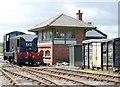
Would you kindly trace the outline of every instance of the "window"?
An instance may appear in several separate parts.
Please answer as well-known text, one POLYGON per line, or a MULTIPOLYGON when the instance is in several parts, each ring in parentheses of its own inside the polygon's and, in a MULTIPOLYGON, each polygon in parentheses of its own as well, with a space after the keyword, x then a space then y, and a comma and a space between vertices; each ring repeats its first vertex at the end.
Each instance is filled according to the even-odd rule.
POLYGON ((64 38, 65 37, 64 30, 55 30, 55 38, 64 38))
POLYGON ((66 32, 66 39, 74 39, 75 37, 75 30, 70 30, 66 32))
POLYGON ((46 51, 45 52, 45 58, 50 59, 50 51, 48 50, 46 51))
POLYGON ((10 33, 10 37, 16 36, 16 33, 12 33, 11 35, 10 33))
POLYGON ((7 42, 9 39, 9 35, 6 36, 7 42))
POLYGON ((43 30, 42 33, 42 40, 50 40, 48 39, 52 38, 52 32, 48 30, 43 30))
POLYGON ((21 40, 17 39, 17 47, 20 47, 20 41, 21 40))
POLYGON ((38 32, 38 41, 41 41, 42 39, 42 31, 38 32))

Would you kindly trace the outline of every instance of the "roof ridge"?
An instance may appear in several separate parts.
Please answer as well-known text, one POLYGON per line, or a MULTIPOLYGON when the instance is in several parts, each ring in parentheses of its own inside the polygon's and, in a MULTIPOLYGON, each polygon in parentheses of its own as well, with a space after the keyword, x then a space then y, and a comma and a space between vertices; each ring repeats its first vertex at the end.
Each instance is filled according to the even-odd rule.
POLYGON ((52 21, 47 25, 50 25, 55 22, 58 18, 59 18, 64 14, 61 14, 52 21))

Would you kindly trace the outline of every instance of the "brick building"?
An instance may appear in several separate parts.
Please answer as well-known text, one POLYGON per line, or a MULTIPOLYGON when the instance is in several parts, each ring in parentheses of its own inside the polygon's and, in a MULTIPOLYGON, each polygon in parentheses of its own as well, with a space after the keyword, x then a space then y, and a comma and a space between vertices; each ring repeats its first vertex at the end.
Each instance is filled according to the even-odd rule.
POLYGON ((69 45, 72 45, 81 44, 84 39, 85 39, 85 35, 86 31, 93 29, 97 28, 96 27, 88 23, 83 22, 82 18, 82 14, 79 9, 78 13, 76 13, 76 18, 71 17, 64 14, 56 15, 58 16, 53 17, 46 21, 41 23, 30 29, 27 31, 34 32, 38 35, 38 51, 42 53, 43 53, 44 61, 45 63, 49 63, 51 65, 55 64, 58 61, 69 61, 69 45))

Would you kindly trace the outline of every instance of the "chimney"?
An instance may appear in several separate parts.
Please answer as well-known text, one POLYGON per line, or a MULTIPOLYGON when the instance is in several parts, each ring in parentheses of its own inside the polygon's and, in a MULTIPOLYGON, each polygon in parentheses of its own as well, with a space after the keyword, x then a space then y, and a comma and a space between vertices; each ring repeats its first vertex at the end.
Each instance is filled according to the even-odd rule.
POLYGON ((80 12, 80 11, 79 9, 77 14, 76 12, 76 19, 83 21, 82 20, 82 14, 84 14, 80 12))

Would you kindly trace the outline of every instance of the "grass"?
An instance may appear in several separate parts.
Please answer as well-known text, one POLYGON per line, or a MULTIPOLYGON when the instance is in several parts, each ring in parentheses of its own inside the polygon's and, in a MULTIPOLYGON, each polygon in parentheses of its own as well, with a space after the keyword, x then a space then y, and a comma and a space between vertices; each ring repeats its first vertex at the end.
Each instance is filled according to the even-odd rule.
POLYGON ((110 69, 108 70, 102 70, 104 71, 100 70, 94 70, 88 69, 84 69, 85 72, 95 73, 100 74, 119 74, 114 72, 110 69))
POLYGON ((0 53, 4 52, 3 51, 3 43, 0 42, 0 53))
POLYGON ((0 46, 0 53, 4 52, 3 51, 3 47, 0 46))
POLYGON ((0 46, 3 46, 3 44, 4 43, 0 42, 0 46))

